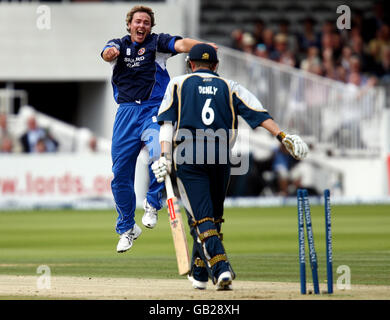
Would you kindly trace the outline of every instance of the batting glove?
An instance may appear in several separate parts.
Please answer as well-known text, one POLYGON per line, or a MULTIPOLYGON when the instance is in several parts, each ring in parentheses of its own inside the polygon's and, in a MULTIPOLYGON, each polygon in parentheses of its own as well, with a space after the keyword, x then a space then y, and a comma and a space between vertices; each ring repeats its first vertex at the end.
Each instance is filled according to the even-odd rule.
POLYGON ((165 180, 165 176, 171 172, 171 161, 166 159, 166 157, 163 156, 159 158, 159 160, 154 161, 151 167, 154 174, 157 180, 157 182, 161 183, 165 180))
POLYGON ((290 135, 282 132, 278 134, 278 138, 288 151, 295 159, 300 160, 304 159, 307 156, 309 149, 306 143, 297 135, 290 135))

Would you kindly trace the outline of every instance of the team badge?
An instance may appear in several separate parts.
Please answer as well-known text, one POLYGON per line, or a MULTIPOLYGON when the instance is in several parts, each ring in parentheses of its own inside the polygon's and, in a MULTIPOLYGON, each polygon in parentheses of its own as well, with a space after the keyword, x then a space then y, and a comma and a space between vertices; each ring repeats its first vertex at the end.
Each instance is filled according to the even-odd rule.
POLYGON ((209 54, 207 53, 203 53, 202 56, 202 60, 209 60, 209 54))
POLYGON ((143 55, 145 52, 145 48, 141 48, 140 50, 139 48, 138 55, 143 55))

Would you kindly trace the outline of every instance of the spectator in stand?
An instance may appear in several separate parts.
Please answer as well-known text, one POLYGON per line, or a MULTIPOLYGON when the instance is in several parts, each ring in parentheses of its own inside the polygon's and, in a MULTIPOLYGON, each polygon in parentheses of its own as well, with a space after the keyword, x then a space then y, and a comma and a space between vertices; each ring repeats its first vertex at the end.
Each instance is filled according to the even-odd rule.
POLYGON ((88 144, 89 148, 89 151, 93 153, 96 153, 98 151, 97 148, 97 139, 93 134, 89 140, 88 144))
POLYGON ((270 59, 280 63, 287 64, 291 66, 295 66, 295 59, 292 52, 289 50, 288 45, 287 38, 285 34, 280 33, 275 36, 274 43, 275 41, 275 46, 274 50, 270 53, 270 59))
POLYGON ((59 144, 57 140, 56 140, 48 129, 45 129, 45 135, 44 139, 45 147, 46 152, 54 152, 58 151, 59 144))
POLYGON ((27 131, 21 136, 20 140, 22 147, 23 152, 26 153, 43 152, 42 150, 49 152, 53 152, 57 151, 59 143, 53 138, 49 131, 42 128, 38 127, 36 119, 34 115, 31 115, 27 121, 27 131), (42 148, 41 144, 41 140, 43 140, 45 144, 45 148, 42 148), (37 144, 39 140, 40 142, 37 149, 37 144))
POLYGON ((310 17, 308 17, 304 20, 303 27, 303 32, 297 35, 299 51, 300 55, 304 55, 310 47, 315 47, 319 48, 320 44, 318 40, 318 36, 316 34, 314 30, 315 22, 315 20, 310 17))
POLYGON ((7 120, 7 115, 2 113, 0 113, 0 140, 4 137, 8 135, 7 120))
POLYGON ((390 46, 390 28, 389 24, 383 24, 380 29, 377 30, 377 33, 375 38, 370 41, 369 40, 368 47, 369 53, 372 55, 375 60, 376 63, 381 63, 382 53, 383 49, 387 46, 390 46))
POLYGON ((289 20, 288 20, 284 18, 279 21, 279 27, 278 34, 284 34, 287 40, 287 46, 290 52, 295 53, 298 51, 298 45, 296 37, 296 35, 294 34, 289 30, 290 24, 289 20))
POLYGON ((38 127, 35 116, 31 115, 27 120, 27 130, 22 136, 20 140, 23 148, 23 152, 27 153, 31 153, 35 151, 35 147, 38 141, 39 140, 45 137, 45 132, 43 128, 38 127))
POLYGON ((325 52, 327 52, 331 51, 332 53, 332 60, 334 56, 333 51, 333 43, 332 34, 328 33, 326 33, 322 36, 321 41, 321 51, 323 56, 325 52))
POLYGON ((263 20, 261 19, 257 19, 255 22, 253 34, 254 39, 256 44, 259 44, 264 42, 263 37, 263 33, 265 29, 265 24, 263 20))
POLYGON ((326 20, 323 24, 321 28, 321 31, 317 36, 320 41, 320 45, 322 42, 322 40, 325 35, 329 35, 331 36, 335 31, 335 25, 336 25, 334 21, 332 20, 326 20))
POLYGON ((279 63, 290 66, 291 67, 296 67, 297 62, 296 61, 294 54, 290 51, 286 51, 288 52, 283 53, 281 57, 280 58, 279 63))
POLYGON ((313 45, 308 48, 307 49, 306 59, 305 57, 301 62, 300 67, 302 70, 309 71, 311 65, 315 63, 320 63, 319 51, 317 47, 313 45))
POLYGON ((381 83, 386 84, 390 84, 390 46, 388 46, 383 49, 383 54, 381 63, 377 66, 376 74, 379 78, 381 83))
POLYGON ((2 145, 3 140, 8 139, 9 141, 9 137, 10 135, 8 129, 7 119, 7 115, 2 113, 0 115, 0 145, 2 145))
POLYGON ((7 151, 10 147, 12 152, 20 152, 21 147, 14 135, 8 130, 8 123, 7 114, 3 113, 0 113, 0 147, 1 145, 3 150, 3 145, 7 151))
POLYGON ((367 89, 372 87, 373 86, 377 83, 377 78, 373 76, 368 77, 364 76, 360 73, 357 71, 352 71, 349 76, 348 79, 348 83, 354 85, 355 85, 355 89, 360 88, 365 89, 358 92, 360 93, 355 96, 357 97, 361 95, 366 92, 367 89))
MULTIPOLYGON (((356 78, 356 74, 360 75, 359 76, 360 82, 361 85, 365 85, 370 77, 365 76, 367 75, 362 74, 361 66, 361 62, 358 56, 354 55, 352 55, 350 59, 350 66, 349 73, 350 77, 353 73, 354 74, 354 78, 356 78)), ((350 79, 349 82, 351 82, 350 79)))
POLYGON ((322 66, 323 76, 328 77, 333 79, 335 76, 335 68, 333 54, 333 48, 328 47, 322 51, 322 66))
POLYGON ((342 34, 344 35, 343 39, 343 43, 347 43, 349 42, 356 37, 361 37, 362 39, 362 32, 360 28, 352 24, 350 29, 349 32, 345 32, 345 29, 344 32, 342 34))
POLYGON ((12 153, 14 148, 13 147, 13 143, 12 139, 8 136, 4 136, 0 141, 0 153, 12 153))
POLYGON ((364 45, 363 38, 360 36, 356 36, 352 37, 350 42, 352 51, 353 54, 359 57, 361 64, 362 72, 371 72, 376 69, 376 64, 372 56, 369 55, 365 53, 364 49, 364 45))
POLYGON ((319 61, 318 63, 314 63, 311 65, 310 66, 308 71, 312 73, 317 75, 322 76, 324 75, 324 71, 321 63, 319 61))
POLYGON ((44 138, 40 138, 35 145, 35 149, 34 152, 37 153, 43 153, 47 152, 46 143, 45 145, 45 140, 44 138))
POLYGON ((231 33, 231 37, 232 45, 231 43, 232 48, 238 50, 242 51, 242 42, 243 34, 244 32, 240 29, 234 29, 231 33))
POLYGON ((365 42, 364 37, 363 39, 364 21, 364 16, 363 11, 357 8, 354 8, 352 14, 351 28, 350 30, 346 29, 341 31, 341 32, 343 36, 343 43, 352 45, 351 42, 355 37, 358 37, 362 39, 363 43, 365 42))
POLYGON ((347 74, 348 74, 346 69, 340 64, 336 66, 336 80, 346 83, 347 83, 347 74))
POLYGON ((350 68, 350 60, 352 56, 353 52, 351 47, 347 45, 345 45, 342 50, 342 53, 340 59, 340 64, 347 70, 351 69, 350 68))
POLYGON ((266 44, 261 43, 259 44, 257 44, 254 54, 259 57, 267 59, 269 58, 269 54, 265 45, 266 44))
POLYGON ((352 84, 358 87, 360 87, 362 80, 361 82, 361 77, 360 73, 356 72, 352 72, 349 76, 348 81, 348 83, 352 84))
POLYGON ((255 42, 254 38, 251 33, 247 32, 246 31, 243 35, 242 40, 242 50, 247 53, 254 54, 255 42))
POLYGON ((314 64, 318 64, 321 62, 320 60, 318 47, 317 47, 313 45, 313 46, 308 47, 307 52, 306 58, 303 59, 300 64, 300 67, 302 70, 309 71, 310 67, 314 64))
POLYGON ((324 76, 328 78, 336 80, 336 68, 333 59, 328 59, 323 61, 323 68, 324 76))
POLYGON ((385 7, 383 1, 376 1, 373 5, 372 10, 373 16, 363 21, 363 26, 362 30, 363 34, 363 38, 365 42, 368 42, 375 37, 376 37, 377 32, 382 26, 386 21, 388 17, 385 16, 387 12, 385 7))
POLYGON ((271 53, 274 49, 274 32, 270 29, 265 29, 263 33, 263 42, 266 47, 268 53, 271 53))
POLYGON ((331 40, 333 52, 333 57, 335 61, 339 59, 340 58, 343 46, 342 40, 341 36, 339 32, 333 32, 331 35, 331 40))

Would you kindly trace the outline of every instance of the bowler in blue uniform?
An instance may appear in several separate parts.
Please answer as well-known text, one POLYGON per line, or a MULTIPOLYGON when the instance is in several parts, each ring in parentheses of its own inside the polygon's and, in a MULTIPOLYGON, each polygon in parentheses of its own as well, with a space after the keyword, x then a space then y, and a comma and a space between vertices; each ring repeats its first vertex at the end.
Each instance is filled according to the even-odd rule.
POLYGON ((120 39, 111 39, 103 49, 101 55, 104 60, 111 63, 113 68, 112 83, 115 101, 119 105, 116 115, 113 130, 111 154, 112 158, 112 169, 114 176, 111 185, 118 215, 116 226, 116 231, 120 236, 116 252, 125 252, 131 248, 134 240, 138 238, 142 231, 135 221, 134 213, 136 205, 136 199, 134 188, 135 169, 137 158, 142 148, 146 146, 149 152, 149 162, 150 184, 144 204, 145 211, 142 221, 145 227, 152 228, 157 224, 157 211, 162 208, 161 198, 162 184, 158 183, 150 168, 151 162, 160 156, 160 147, 158 139, 159 127, 156 116, 167 85, 170 79, 166 67, 166 62, 168 58, 178 53, 187 52, 200 41, 162 33, 157 34, 151 32, 155 22, 154 13, 151 8, 143 6, 135 6, 128 13, 126 18, 127 30, 129 34, 120 39))
POLYGON ((162 153, 160 159, 152 164, 152 168, 159 183, 171 170, 171 159, 173 160, 180 196, 187 213, 191 234, 193 238, 192 267, 189 277, 195 289, 205 289, 209 278, 216 284, 217 290, 230 290, 235 276, 222 243, 221 226, 223 219, 223 207, 231 171, 230 152, 237 134, 237 116, 240 115, 253 129, 261 125, 283 143, 292 155, 298 159, 304 158, 308 151, 307 146, 299 136, 285 134, 254 95, 235 81, 224 79, 216 73, 218 63, 217 52, 208 44, 196 44, 189 53, 189 67, 193 73, 173 78, 169 83, 164 98, 159 110, 158 121, 161 126, 159 139, 161 144, 162 153), (172 156, 172 141, 174 150, 172 156))

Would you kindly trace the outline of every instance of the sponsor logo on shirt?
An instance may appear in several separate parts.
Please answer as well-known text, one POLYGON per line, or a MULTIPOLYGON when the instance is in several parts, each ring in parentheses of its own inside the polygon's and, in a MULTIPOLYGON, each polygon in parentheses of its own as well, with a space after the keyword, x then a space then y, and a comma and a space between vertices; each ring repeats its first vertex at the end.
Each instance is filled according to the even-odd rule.
POLYGON ((126 57, 124 58, 124 62, 128 63, 125 65, 130 68, 139 67, 140 67, 141 63, 141 61, 145 60, 145 57, 143 56, 139 57, 139 56, 134 59, 135 58, 126 57))

